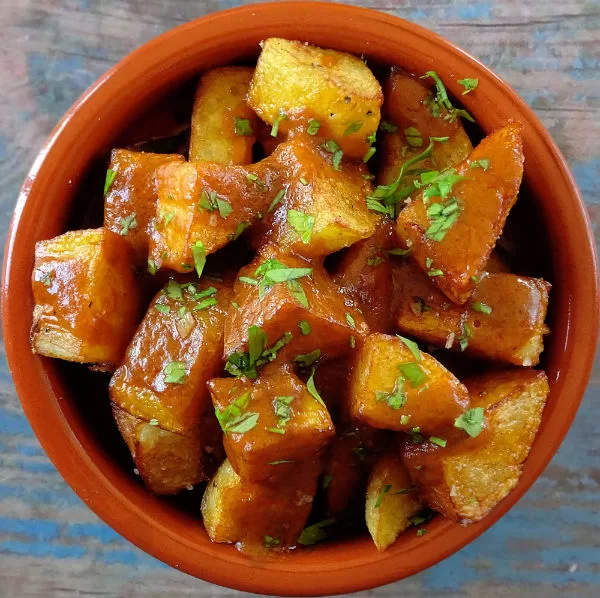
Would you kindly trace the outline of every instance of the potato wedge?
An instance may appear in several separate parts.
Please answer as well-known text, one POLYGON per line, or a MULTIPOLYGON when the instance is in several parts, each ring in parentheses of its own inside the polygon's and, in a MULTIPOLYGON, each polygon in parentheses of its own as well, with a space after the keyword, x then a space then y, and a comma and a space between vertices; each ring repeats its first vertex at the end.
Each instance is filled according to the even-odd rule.
MULTIPOLYGON (((442 107, 439 116, 435 117, 425 103, 431 92, 431 86, 421 80, 395 67, 393 67, 384 85, 383 125, 378 153, 380 157, 377 179, 379 184, 390 184, 397 176, 403 163, 422 152, 427 146, 430 137, 448 137, 447 142, 435 144, 430 157, 413 165, 415 169, 441 170, 458 164, 467 159, 473 148, 460 119, 446 119, 447 111, 442 107)), ((409 184, 417 177, 409 175, 403 179, 403 184, 409 184)))
POLYGON ((336 269, 333 279, 339 286, 342 292, 354 300, 360 308, 372 332, 391 332, 395 326, 393 305, 394 299, 392 281, 393 264, 387 251, 394 248, 394 233, 392 220, 386 218, 381 220, 377 227, 375 234, 369 238, 360 241, 351 246, 344 254, 336 269))
POLYGON ((217 374, 221 366, 224 320, 230 304, 230 292, 228 288, 217 283, 204 283, 197 285, 181 285, 173 280, 154 298, 127 351, 123 365, 117 369, 111 380, 109 389, 112 402, 132 415, 147 421, 155 419, 163 429, 183 435, 198 425, 210 400, 205 382, 217 374))
POLYGON ((505 127, 496 131, 484 139, 464 162, 454 170, 439 174, 442 184, 434 183, 425 187, 397 217, 397 233, 402 247, 411 248, 413 257, 423 270, 449 299, 458 304, 464 304, 472 294, 503 228, 510 209, 515 203, 523 172, 523 154, 521 136, 522 124, 510 121, 505 127))
POLYGON ((369 149, 367 138, 377 130, 383 96, 380 84, 363 61, 352 55, 338 51, 322 49, 305 43, 277 38, 269 38, 262 43, 262 48, 248 94, 248 103, 263 120, 270 124, 279 121, 279 130, 283 132, 306 130, 311 120, 316 120, 320 125, 317 135, 336 141, 350 158, 362 158, 369 149))
POLYGON ((423 507, 416 497, 414 486, 398 452, 394 451, 382 455, 374 466, 369 479, 366 494, 365 516, 368 529, 378 550, 383 551, 396 541, 399 534, 411 525, 410 518, 417 514, 423 507))
POLYGON ((380 216, 367 209, 366 198, 372 191, 372 184, 363 177, 369 173, 364 165, 343 161, 337 170, 332 161, 332 154, 320 147, 307 135, 298 135, 289 141, 280 145, 270 157, 275 167, 279 168, 285 179, 285 196, 272 210, 271 217, 258 227, 256 232, 261 238, 266 232, 268 241, 276 244, 284 251, 311 258, 326 256, 373 234, 380 216))
MULTIPOLYGON (((447 434, 447 443, 444 448, 431 443, 415 444, 408 440, 403 448, 403 460, 424 501, 433 509, 453 520, 465 523, 479 521, 515 487, 540 425, 543 409, 549 393, 548 381, 544 372, 530 369, 514 369, 484 374, 466 381, 469 390, 472 408, 483 410, 483 414, 473 415, 470 421, 482 421, 483 431, 473 438, 461 429, 454 429, 447 434)), ((470 434, 477 434, 472 428, 470 434)))
POLYGON ((31 333, 32 352, 69 361, 93 364, 96 369, 111 371, 120 363, 141 316, 141 298, 132 269, 133 258, 130 246, 123 238, 103 228, 68 232, 49 240, 36 243, 32 287, 35 303, 31 333))
POLYGON ((113 404, 113 413, 118 427, 132 454, 136 467, 146 486, 151 492, 161 495, 175 494, 185 489, 189 489, 204 480, 202 443, 201 426, 197 426, 182 435, 173 433, 131 415, 113 404))
POLYGON ((197 88, 192 115, 189 158, 190 162, 216 162, 222 164, 250 164, 252 160, 252 148, 256 138, 256 126, 258 120, 255 113, 246 105, 245 98, 254 70, 250 67, 223 67, 210 70, 203 74, 197 88))
POLYGON ((305 384, 292 373, 290 366, 270 366, 263 369, 257 380, 253 382, 245 378, 215 378, 208 382, 213 404, 224 433, 224 444, 228 459, 236 472, 244 481, 255 482, 281 477, 301 461, 314 458, 324 450, 336 433, 326 406, 310 394, 305 384))
POLYGON ((269 205, 269 171, 262 162, 252 167, 226 166, 210 162, 194 164, 187 162, 170 162, 156 171, 156 185, 158 197, 154 225, 150 240, 150 259, 156 268, 169 268, 178 272, 191 272, 194 268, 194 254, 192 247, 200 247, 204 255, 211 254, 239 236, 247 227, 256 222, 269 205))
POLYGON ((248 266, 242 270, 234 288, 234 301, 239 305, 239 309, 233 310, 227 320, 225 330, 225 357, 234 353, 247 351, 249 330, 253 325, 262 328, 267 335, 269 346, 287 335, 288 341, 278 354, 282 360, 319 350, 321 357, 331 358, 347 352, 360 338, 368 333, 368 328, 361 314, 346 301, 322 267, 294 256, 283 256, 272 248, 267 248, 248 266), (298 276, 289 282, 271 282, 289 277, 298 276))
POLYGON ((407 260, 397 260, 394 275, 394 290, 397 301, 396 314, 398 328, 403 332, 435 346, 461 351, 468 355, 524 366, 536 365, 543 350, 543 338, 549 331, 545 323, 546 312, 551 285, 542 279, 523 277, 508 273, 484 274, 468 304, 461 306, 453 305, 427 278, 418 267, 407 260))
POLYGON ((291 547, 295 545, 310 513, 320 471, 320 463, 309 462, 297 465, 286 477, 273 483, 246 483, 238 476, 228 460, 226 460, 209 483, 203 497, 201 509, 205 528, 211 540, 220 543, 240 543, 239 547, 245 552, 254 554, 276 549, 291 547))
POLYGON ((182 162, 185 157, 175 154, 157 154, 116 149, 112 153, 108 172, 116 173, 105 195, 104 210, 104 225, 106 229, 122 236, 134 250, 137 264, 145 264, 148 258, 149 236, 152 229, 151 224, 156 212, 157 194, 155 184, 155 171, 162 165, 172 162, 182 162))
POLYGON ((421 351, 415 346, 409 346, 398 337, 376 333, 368 336, 362 345, 357 350, 357 358, 350 385, 349 399, 352 416, 357 420, 378 428, 407 432, 416 430, 426 434, 434 434, 450 424, 469 407, 469 399, 467 390, 454 375, 428 354, 421 351))

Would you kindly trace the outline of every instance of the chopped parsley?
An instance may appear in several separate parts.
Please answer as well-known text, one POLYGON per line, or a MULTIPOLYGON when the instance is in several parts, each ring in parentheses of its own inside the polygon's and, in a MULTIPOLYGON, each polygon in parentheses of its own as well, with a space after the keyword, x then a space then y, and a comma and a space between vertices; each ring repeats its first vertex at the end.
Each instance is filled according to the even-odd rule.
POLYGON ((248 330, 248 352, 235 352, 228 356, 225 366, 225 370, 232 375, 238 377, 246 376, 254 381, 258 376, 257 369, 275 359, 279 350, 289 343, 293 337, 292 332, 286 332, 272 347, 267 348, 268 339, 266 334, 260 327, 253 325, 248 330))
POLYGON ((367 151, 363 157, 363 163, 367 163, 373 156, 376 152, 376 148, 372 145, 367 151))
POLYGON ((161 304, 157 303, 156 305, 155 303, 155 308, 159 313, 164 314, 169 314, 171 310, 170 306, 168 305, 161 304))
POLYGON ((165 292, 168 298, 176 301, 183 300, 182 288, 181 285, 174 280, 170 279, 165 290, 165 292))
POLYGON ((234 117, 234 130, 236 135, 241 136, 252 136, 254 133, 249 119, 243 119, 238 117, 234 117))
POLYGON ((293 413, 290 406, 295 397, 293 396, 278 396, 273 399, 273 406, 275 415, 277 418, 276 428, 268 428, 268 431, 280 434, 285 434, 285 427, 293 415, 293 413))
POLYGON ((374 508, 378 508, 381 506, 384 496, 389 492, 392 487, 390 484, 387 484, 383 485, 379 493, 378 497, 374 506, 374 508))
POLYGON ((122 236, 128 236, 130 229, 135 229, 138 225, 136 218, 136 212, 126 217, 119 219, 119 225, 122 227, 119 233, 122 236))
POLYGON ((460 349, 463 353, 468 346, 469 340, 472 336, 472 332, 468 324, 464 323, 462 325, 462 334, 458 338, 460 349))
POLYGON ((218 300, 215 297, 211 298, 205 299, 196 304, 193 308, 194 311, 198 311, 203 310, 218 304, 218 300))
POLYGON ((405 248, 407 249, 401 248, 393 248, 395 249, 387 250, 386 252, 387 254, 395 256, 404 256, 410 253, 411 252, 411 248, 405 248))
POLYGON ((264 191, 266 191, 267 188, 263 181, 254 173, 248 173, 246 176, 247 181, 254 184, 260 189, 264 191))
POLYGON ((204 267, 206 263, 206 250, 204 244, 199 239, 192 245, 191 249, 195 268, 198 277, 201 277, 204 267))
POLYGON ((447 446, 447 441, 446 439, 434 436, 430 436, 429 441, 433 444, 434 444, 443 448, 447 446))
POLYGON ((178 361, 174 361, 166 365, 163 371, 165 383, 174 384, 184 384, 187 375, 186 370, 186 363, 178 361))
POLYGON ((308 244, 310 241, 316 217, 308 215, 303 212, 291 209, 287 211, 287 221, 290 225, 300 237, 303 244, 308 244))
POLYGON ((356 347, 356 340, 354 336, 352 334, 350 337, 350 347, 353 349, 357 348, 356 347))
POLYGON ((426 237, 434 241, 439 242, 443 240, 447 233, 453 226, 461 215, 463 209, 456 197, 452 197, 445 201, 429 205, 427 209, 427 214, 430 224, 425 233, 426 237))
POLYGON ((307 320, 303 320, 298 323, 299 327, 303 336, 305 336, 311 333, 311 328, 309 323, 307 320))
POLYGON ((396 133, 399 131, 399 127, 396 125, 387 121, 381 121, 380 126, 380 130, 385 132, 392 133, 396 133))
POLYGON ((404 199, 414 191, 415 187, 414 182, 406 187, 400 188, 400 184, 405 176, 414 173, 408 169, 416 163, 421 161, 431 156, 433 148, 435 142, 446 142, 449 137, 430 137, 430 141, 428 146, 424 151, 404 162, 401 167, 398 175, 394 181, 387 185, 381 185, 377 186, 373 193, 367 197, 367 206, 370 210, 387 215, 391 218, 395 218, 396 214, 396 206, 400 200, 404 199))
POLYGON ((108 169, 106 173, 105 179, 104 190, 104 195, 105 197, 108 193, 116 177, 117 173, 117 171, 112 169, 108 169))
POLYGON ((458 109, 454 107, 449 98, 445 86, 435 71, 429 71, 420 78, 423 79, 432 78, 435 84, 436 89, 436 93, 429 96, 423 103, 428 106, 434 117, 441 117, 441 110, 444 109, 447 113, 443 118, 453 123, 457 118, 462 117, 471 122, 475 122, 475 120, 465 109, 458 109))
POLYGON ((153 426, 159 426, 159 421, 155 418, 151 418, 148 423, 153 426))
POLYGON ((147 265, 147 270, 151 275, 155 275, 158 270, 158 266, 154 259, 148 259, 147 265))
POLYGON ((489 315, 493 312, 492 308, 488 305, 484 303, 480 302, 475 302, 471 304, 471 307, 474 311, 489 315))
POLYGON ((464 430, 469 436, 475 438, 482 432, 484 424, 484 409, 481 407, 477 407, 468 410, 457 418, 454 423, 454 427, 464 430))
POLYGON ((320 147, 324 149, 328 152, 332 154, 332 164, 335 170, 341 170, 341 161, 343 156, 343 152, 338 144, 333 140, 328 140, 322 143, 320 147))
POLYGON ((300 177, 299 180, 302 185, 307 186, 309 184, 306 178, 304 177, 300 177))
POLYGON ((280 112, 280 113, 274 120, 270 134, 273 137, 277 137, 279 129, 280 124, 283 120, 287 120, 288 116, 280 112))
POLYGON ((286 283, 291 293, 300 303, 303 307, 308 308, 308 303, 305 292, 297 279, 312 275, 312 268, 290 268, 276 259, 269 259, 262 263, 256 270, 254 274, 256 278, 240 277, 241 281, 249 284, 258 285, 259 299, 263 299, 267 291, 275 285, 281 283, 286 283))
POLYGON ((411 340, 399 335, 397 335, 404 345, 410 350, 414 357, 417 361, 421 361, 422 357, 417 343, 411 340))
POLYGON ((324 407, 326 407, 325 403, 316 388, 314 381, 314 376, 316 369, 316 365, 312 369, 311 374, 306 384, 307 390, 317 401, 319 403, 324 407))
POLYGON ((372 267, 376 267, 386 261, 383 257, 379 256, 373 256, 375 257, 368 258, 367 262, 368 266, 372 267))
POLYGON ((250 222, 239 222, 234 233, 230 234, 229 237, 230 240, 234 240, 238 239, 243 232, 250 226, 250 222))
POLYGON ((357 132, 362 128, 363 124, 362 122, 358 121, 350 123, 343 134, 345 136, 351 135, 357 132))
POLYGON ((423 196, 424 202, 433 197, 439 197, 443 200, 447 198, 455 184, 467 178, 466 176, 458 175, 456 169, 449 168, 440 172, 435 170, 428 171, 421 173, 419 181, 415 181, 415 187, 419 188, 424 187, 423 196))
POLYGON ((247 391, 238 397, 230 404, 222 410, 215 408, 215 413, 223 432, 237 433, 242 434, 249 431, 255 427, 259 418, 259 413, 246 411, 252 397, 251 391, 247 391))
POLYGON ((354 319, 350 313, 346 312, 345 317, 348 324, 352 329, 356 329, 356 323, 354 319))
POLYGON ((293 360, 294 362, 299 364, 301 368, 302 367, 307 368, 314 364, 320 359, 321 355, 321 349, 316 349, 309 353, 297 355, 293 360))
POLYGON ((400 419, 401 426, 402 425, 408 425, 409 420, 410 422, 411 415, 402 415, 400 419))
POLYGON ((487 171, 489 167, 490 163, 490 160, 486 158, 483 158, 478 160, 470 162, 468 166, 469 169, 480 168, 481 168, 485 171, 487 171))
POLYGON ((409 127, 403 131, 404 133, 407 144, 411 147, 416 148, 423 146, 423 139, 421 134, 417 128, 413 127, 409 127))
POLYGON ((267 548, 274 548, 280 545, 281 541, 280 540, 269 535, 265 535, 264 538, 264 547, 267 548))
POLYGON ((45 286, 47 287, 51 286, 52 282, 52 278, 55 271, 51 270, 46 273, 42 273, 43 275, 37 280, 40 282, 45 286))
POLYGON ((417 532, 417 537, 421 537, 423 536, 427 533, 427 529, 425 528, 420 528, 417 532))
POLYGON ((165 227, 168 226, 173 219, 175 215, 175 211, 171 211, 167 213, 161 212, 159 216, 159 219, 165 227))
POLYGON ((221 217, 225 219, 232 213, 232 205, 226 200, 217 196, 217 192, 213 190, 208 193, 203 189, 198 205, 198 210, 203 209, 210 212, 218 210, 221 217))
POLYGON ((324 529, 336 523, 338 519, 332 518, 327 519, 304 528, 298 539, 298 543, 306 546, 315 544, 328 538, 328 534, 324 529))
POLYGON ((405 405, 407 401, 406 393, 404 389, 406 380, 403 375, 399 375, 396 380, 392 393, 380 391, 375 391, 376 402, 384 402, 391 408, 395 410, 399 409, 405 405))
POLYGON ((271 213, 286 195, 286 191, 285 189, 281 189, 275 196, 273 200, 271 202, 267 210, 267 213, 271 213))
POLYGON ((321 125, 319 121, 315 119, 311 119, 308 124, 307 131, 308 134, 312 136, 316 135, 319 132, 321 125))
POLYGON ((476 89, 478 86, 478 78, 465 78, 457 81, 465 88, 461 95, 465 95, 476 89))
POLYGON ((422 385, 428 378, 427 374, 425 373, 420 365, 414 362, 407 363, 403 363, 398 365, 398 367, 403 376, 408 380, 412 388, 416 388, 422 385))

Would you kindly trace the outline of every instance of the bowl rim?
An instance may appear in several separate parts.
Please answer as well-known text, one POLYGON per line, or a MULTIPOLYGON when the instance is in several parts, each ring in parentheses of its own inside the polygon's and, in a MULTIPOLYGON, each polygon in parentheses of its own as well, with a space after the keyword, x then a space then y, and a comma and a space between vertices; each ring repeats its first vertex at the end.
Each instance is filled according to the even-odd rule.
MULTIPOLYGON (((505 94, 535 128, 546 153, 552 159, 563 182, 569 188, 578 220, 579 245, 586 248, 586 266, 593 274, 579 301, 593 307, 587 321, 587 333, 595 339, 598 334, 598 269, 595 242, 582 198, 564 157, 535 114, 513 90, 487 67, 454 44, 425 28, 400 18, 366 8, 335 3, 295 1, 247 5, 210 14, 172 29, 151 40, 125 57, 98 79, 73 105, 51 133, 33 164, 20 193, 8 231, 2 274, 2 322, 4 329, 7 358, 18 395, 35 434, 62 476, 78 495, 100 518, 141 549, 178 569, 205 580, 236 589, 274 595, 313 595, 334 594, 362 590, 401 579, 432 566, 472 541, 497 521, 527 491, 549 462, 569 429, 583 395, 595 355, 595 344, 589 342, 579 355, 579 375, 570 385, 571 400, 553 437, 545 443, 543 457, 527 469, 527 479, 523 476, 511 494, 481 522, 464 529, 448 522, 434 522, 428 535, 432 541, 445 537, 439 549, 423 552, 413 543, 408 546, 416 561, 406 565, 399 572, 399 561, 407 552, 375 553, 348 560, 349 552, 344 553, 341 563, 329 564, 299 571, 285 559, 264 565, 232 555, 224 558, 218 545, 197 551, 193 559, 185 554, 193 545, 149 517, 106 477, 80 443, 57 406, 53 412, 38 409, 39 393, 60 400, 47 380, 32 380, 21 366, 25 358, 16 341, 19 298, 9 292, 9 284, 20 277, 18 268, 24 261, 17 259, 19 231, 28 225, 23 216, 28 199, 39 173, 44 169, 44 161, 75 115, 117 74, 144 60, 148 53, 160 54, 161 48, 171 44, 185 49, 183 39, 197 28, 205 28, 231 20, 258 19, 285 8, 288 18, 306 16, 307 7, 321 19, 355 19, 393 28, 398 33, 415 35, 468 63, 474 73, 483 75, 505 94), (132 516, 154 527, 148 531, 128 524, 132 516), (100 490, 115 501, 99 499, 100 490), (48 428, 48 419, 57 424, 55 429, 48 428), (115 509, 116 502, 125 512, 115 509)), ((335 546, 317 552, 337 555, 341 548, 335 546)))

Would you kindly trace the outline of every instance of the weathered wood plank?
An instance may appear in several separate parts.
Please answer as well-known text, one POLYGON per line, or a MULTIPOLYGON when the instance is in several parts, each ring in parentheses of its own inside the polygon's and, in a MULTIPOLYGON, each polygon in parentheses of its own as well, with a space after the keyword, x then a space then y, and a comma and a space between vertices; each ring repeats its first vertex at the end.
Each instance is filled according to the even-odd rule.
MULTIPOLYGON (((40 448, 20 409, 3 356, 0 368, 0 563, 1 595, 27 597, 115 596, 149 598, 168 595, 226 597, 242 595, 185 576, 142 553, 102 523, 68 488, 40 448)), ((600 193, 597 181, 600 174, 600 7, 595 0, 549 0, 532 4, 517 0, 372 0, 359 3, 413 20, 443 35, 474 54, 508 81, 532 106, 561 147, 579 183, 597 231, 600 220, 600 193)), ((4 42, 0 60, 3 92, 0 96, 0 178, 1 241, 5 238, 8 218, 26 172, 46 136, 66 109, 98 76, 127 53, 163 31, 201 15, 242 3, 233 1, 137 0, 3 0, 0 6, 4 42)), ((403 582, 360 594, 364 596, 511 596, 519 594, 533 597, 596 596, 600 593, 600 368, 597 362, 581 411, 566 441, 544 475, 512 511, 476 542, 431 570, 403 582)))

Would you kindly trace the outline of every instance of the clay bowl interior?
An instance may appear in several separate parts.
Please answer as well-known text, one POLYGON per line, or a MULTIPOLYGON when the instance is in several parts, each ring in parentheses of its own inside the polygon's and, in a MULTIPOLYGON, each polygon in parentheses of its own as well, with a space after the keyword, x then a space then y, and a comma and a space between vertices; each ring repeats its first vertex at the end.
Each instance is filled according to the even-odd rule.
POLYGON ((562 157, 539 121, 510 88, 477 61, 434 34, 403 20, 364 9, 327 3, 308 5, 302 2, 255 5, 212 15, 170 31, 125 58, 79 100, 57 127, 33 166, 19 200, 8 239, 3 276, 3 320, 7 353, 17 390, 35 432, 57 468, 77 493, 109 525, 150 554, 197 577, 232 588, 281 595, 323 595, 365 589, 406 577, 442 560, 482 533, 514 504, 542 472, 566 434, 585 389, 594 353, 598 324, 597 268, 594 246, 581 198, 562 157), (549 321, 552 331, 545 349, 543 366, 550 379, 552 391, 537 438, 517 488, 484 521, 465 528, 438 517, 428 525, 428 535, 405 534, 387 552, 379 554, 367 536, 329 543, 273 560, 250 561, 230 546, 209 543, 198 510, 200 491, 189 492, 181 499, 159 499, 146 492, 132 471, 131 460, 110 415, 106 387, 109 377, 72 364, 33 356, 28 346, 33 302, 29 283, 35 242, 74 228, 101 225, 101 188, 110 149, 162 134, 162 129, 189 119, 194 82, 202 71, 217 66, 248 63, 257 57, 260 40, 274 35, 364 55, 375 65, 398 64, 413 72, 437 71, 456 98, 462 89, 455 81, 466 76, 480 78, 478 91, 462 98, 485 134, 513 119, 524 123, 525 175, 522 196, 511 222, 527 217, 528 227, 520 232, 530 238, 517 272, 546 277, 553 283, 549 321), (156 108, 167 105, 171 120, 155 119, 156 108))

